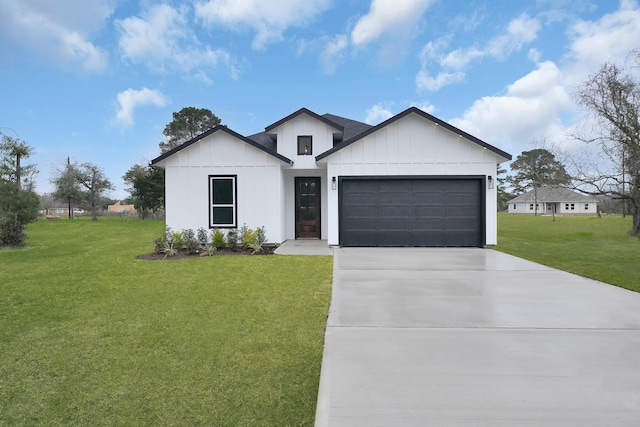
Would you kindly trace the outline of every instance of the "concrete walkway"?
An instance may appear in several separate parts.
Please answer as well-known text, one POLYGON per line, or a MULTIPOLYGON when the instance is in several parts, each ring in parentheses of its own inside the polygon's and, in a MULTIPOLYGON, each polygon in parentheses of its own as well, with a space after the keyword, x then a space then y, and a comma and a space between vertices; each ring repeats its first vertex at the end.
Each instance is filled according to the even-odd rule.
POLYGON ((334 277, 332 299, 326 334, 315 426, 640 426, 640 294, 569 274, 491 250, 479 249, 437 249, 335 248, 334 253, 334 277))
POLYGON ((305 239, 295 240, 291 239, 284 242, 274 251, 275 254, 282 255, 333 255, 333 248, 328 245, 327 240, 309 239, 305 239))

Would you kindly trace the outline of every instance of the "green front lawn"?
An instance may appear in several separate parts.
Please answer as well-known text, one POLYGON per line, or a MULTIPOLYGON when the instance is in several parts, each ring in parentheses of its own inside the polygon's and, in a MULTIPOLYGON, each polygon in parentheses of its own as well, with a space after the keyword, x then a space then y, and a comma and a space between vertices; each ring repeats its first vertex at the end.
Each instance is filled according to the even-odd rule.
POLYGON ((627 234, 632 225, 632 217, 610 216, 606 215, 601 218, 594 216, 570 216, 556 217, 555 221, 549 216, 535 216, 498 213, 498 241, 497 250, 563 270, 635 291, 640 293, 640 240, 627 234))
POLYGON ((29 226, 27 249, 0 249, 0 425, 155 425, 277 426, 313 424, 330 291, 332 264, 331 257, 265 256, 219 256, 180 260, 142 261, 135 256, 152 251, 152 239, 164 232, 164 222, 102 218, 97 222, 80 219, 51 221, 41 220, 29 226))

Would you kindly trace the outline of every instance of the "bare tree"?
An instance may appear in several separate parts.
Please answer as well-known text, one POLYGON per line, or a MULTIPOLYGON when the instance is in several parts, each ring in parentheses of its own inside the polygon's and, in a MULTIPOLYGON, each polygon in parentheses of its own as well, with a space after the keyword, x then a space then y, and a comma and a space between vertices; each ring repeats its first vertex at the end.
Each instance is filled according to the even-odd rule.
POLYGON ((78 172, 77 179, 80 185, 86 189, 87 193, 87 197, 92 209, 92 220, 97 221, 97 209, 99 205, 101 195, 108 190, 113 190, 113 185, 106 177, 101 168, 91 163, 84 163, 79 167, 78 172))
POLYGON ((53 183, 55 189, 53 195, 57 199, 65 201, 68 206, 68 218, 73 220, 73 205, 82 199, 82 192, 77 178, 79 173, 78 165, 68 158, 63 170, 57 170, 55 175, 51 180, 52 185, 53 183))
MULTIPOLYGON (((578 139, 585 142, 598 144, 602 156, 597 159, 592 159, 576 168, 573 179, 581 185, 581 191, 593 195, 606 195, 622 200, 624 204, 628 204, 633 220, 633 226, 629 234, 640 237, 640 82, 627 72, 620 65, 613 63, 605 63, 598 72, 588 78, 579 89, 577 93, 577 101, 595 118, 591 136, 580 135, 578 139)), ((640 66, 640 52, 633 52, 636 63, 640 66)))

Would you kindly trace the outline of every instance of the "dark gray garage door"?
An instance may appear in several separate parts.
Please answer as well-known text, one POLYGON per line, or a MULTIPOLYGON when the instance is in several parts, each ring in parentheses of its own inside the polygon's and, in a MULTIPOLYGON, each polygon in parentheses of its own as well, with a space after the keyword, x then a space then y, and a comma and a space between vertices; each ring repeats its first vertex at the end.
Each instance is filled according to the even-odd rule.
POLYGON ((484 237, 482 208, 483 202, 483 181, 479 179, 435 179, 347 178, 340 179, 339 193, 340 213, 339 231, 341 246, 373 246, 476 247, 482 245, 484 237))

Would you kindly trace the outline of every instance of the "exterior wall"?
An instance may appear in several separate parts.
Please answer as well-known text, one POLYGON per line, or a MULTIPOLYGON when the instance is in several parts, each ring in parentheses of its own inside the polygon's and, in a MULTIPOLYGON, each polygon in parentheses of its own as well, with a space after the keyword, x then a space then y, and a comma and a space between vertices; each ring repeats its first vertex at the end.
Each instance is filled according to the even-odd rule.
POLYGON ((279 126, 275 130, 277 137, 277 152, 282 155, 294 161, 293 169, 317 169, 318 165, 316 164, 315 157, 333 147, 333 133, 338 131, 326 124, 306 114, 300 114, 289 121, 279 126), (312 153, 309 155, 298 155, 297 146, 297 136, 312 135, 312 153))
POLYGON ((166 225, 175 230, 188 229, 209 228, 209 175, 237 175, 237 223, 239 227, 245 224, 251 228, 265 226, 267 241, 279 243, 283 235, 281 216, 281 207, 283 203, 281 180, 281 167, 286 165, 274 157, 220 130, 159 163, 166 169, 166 225))
MULTIPOLYGON (((338 226, 338 189, 333 190, 331 186, 332 177, 347 176, 449 176, 454 175, 477 176, 492 176, 495 181, 498 158, 496 154, 477 145, 418 115, 410 114, 327 157, 327 173, 325 184, 328 191, 327 207, 328 215, 328 244, 333 245, 339 244, 338 226)), ((495 189, 486 189, 485 223, 486 245, 495 245, 497 241, 497 194, 495 189)))

